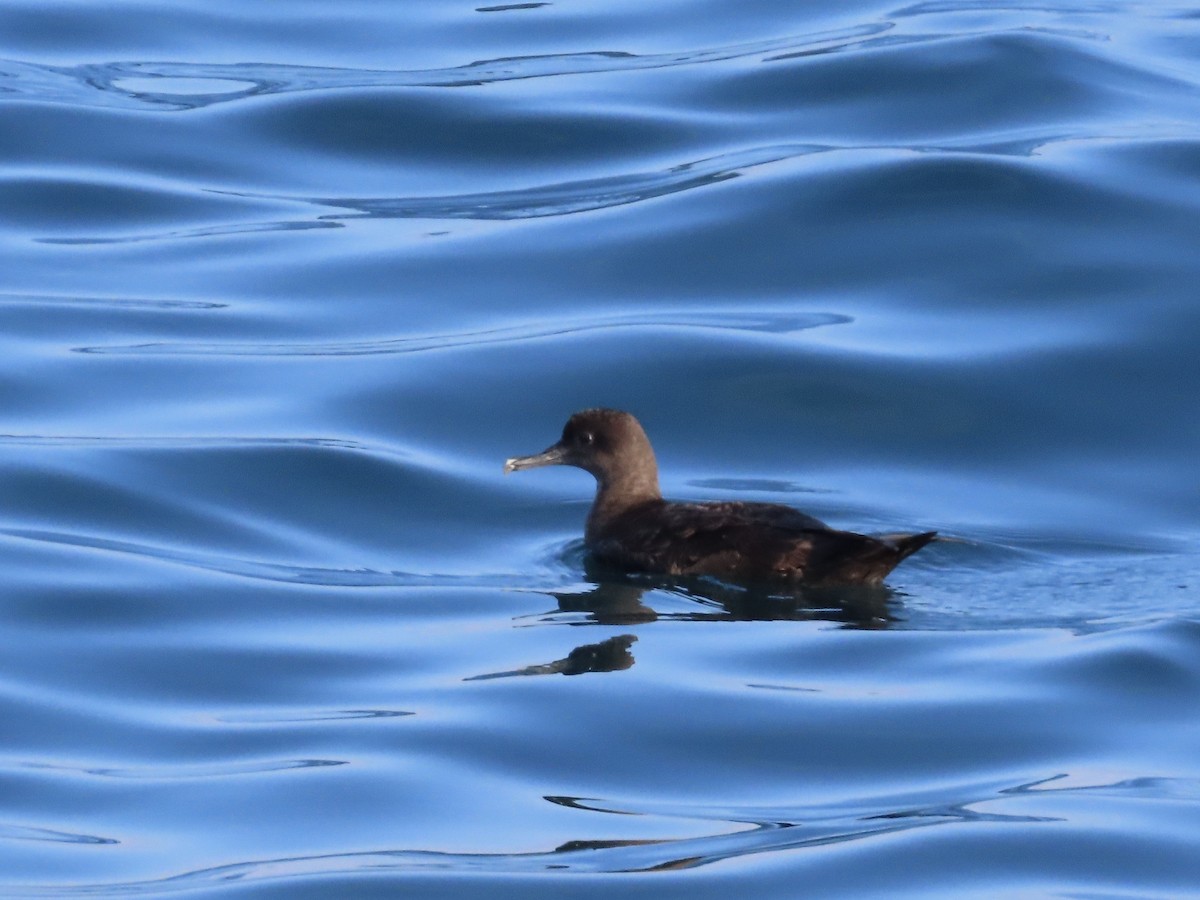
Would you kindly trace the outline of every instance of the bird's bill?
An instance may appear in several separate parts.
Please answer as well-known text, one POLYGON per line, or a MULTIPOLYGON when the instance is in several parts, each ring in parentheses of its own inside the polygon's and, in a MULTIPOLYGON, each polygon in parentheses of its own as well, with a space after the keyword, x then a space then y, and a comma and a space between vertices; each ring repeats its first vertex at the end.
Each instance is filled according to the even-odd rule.
POLYGON ((556 444, 535 455, 506 459, 504 466, 504 473, 508 474, 520 470, 545 466, 565 464, 566 448, 560 444, 556 444))

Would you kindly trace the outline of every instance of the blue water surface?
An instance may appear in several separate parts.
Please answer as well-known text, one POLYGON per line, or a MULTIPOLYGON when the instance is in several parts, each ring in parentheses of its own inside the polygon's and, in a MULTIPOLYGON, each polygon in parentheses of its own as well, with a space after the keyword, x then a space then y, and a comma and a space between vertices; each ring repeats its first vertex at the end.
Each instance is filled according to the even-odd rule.
POLYGON ((1188 4, 1111 2, 673 0, 157 2, 0 1, 0 895, 7 897, 429 897, 1182 896, 1200 893, 1200 251, 1200 15, 1188 4), (551 444, 571 410, 599 404, 634 411, 653 439, 669 496, 789 502, 838 526, 872 533, 936 529, 946 538, 902 565, 884 592, 766 597, 731 585, 620 578, 594 570, 580 544, 592 479, 575 469, 501 475, 503 459, 551 444))

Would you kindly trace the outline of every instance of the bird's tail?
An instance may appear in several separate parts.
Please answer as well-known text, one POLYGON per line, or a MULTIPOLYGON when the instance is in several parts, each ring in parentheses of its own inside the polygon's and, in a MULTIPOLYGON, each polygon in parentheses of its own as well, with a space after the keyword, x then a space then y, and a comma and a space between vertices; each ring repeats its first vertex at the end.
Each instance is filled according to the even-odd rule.
POLYGON ((873 537, 844 532, 814 532, 827 537, 827 542, 820 553, 810 560, 804 579, 810 584, 846 585, 850 584, 877 585, 902 561, 935 539, 938 533, 933 532, 878 535, 873 537))
POLYGON ((915 534, 897 534, 885 535, 880 538, 896 548, 899 554, 897 559, 897 563, 918 551, 938 537, 938 533, 934 531, 915 534))

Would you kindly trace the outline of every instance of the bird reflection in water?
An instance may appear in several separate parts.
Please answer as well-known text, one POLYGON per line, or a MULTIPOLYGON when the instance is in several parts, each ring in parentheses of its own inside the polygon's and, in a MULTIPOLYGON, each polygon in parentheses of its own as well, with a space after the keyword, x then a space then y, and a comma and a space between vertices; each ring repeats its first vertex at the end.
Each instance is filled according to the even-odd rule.
MULTIPOLYGON (((667 577, 623 573, 585 556, 583 569, 590 587, 582 591, 541 591, 557 601, 557 609, 536 616, 543 621, 554 621, 563 614, 570 616, 565 624, 625 626, 647 624, 660 619, 682 621, 826 621, 857 629, 884 629, 896 620, 891 607, 897 592, 885 586, 845 586, 780 590, 780 586, 741 586, 703 577, 667 577), (660 612, 651 605, 655 597, 684 599, 697 608, 680 611, 660 612)), ((473 676, 464 680, 473 681, 518 676, 610 672, 628 669, 636 662, 630 648, 639 638, 631 634, 622 634, 599 642, 580 645, 562 659, 508 671, 473 676)))
POLYGON ((823 587, 735 584, 704 576, 664 576, 628 573, 609 567, 588 555, 583 558, 584 575, 591 587, 583 592, 546 592, 558 601, 558 613, 585 613, 584 623, 620 625, 647 623, 661 618, 688 621, 744 621, 819 620, 841 623, 845 627, 861 629, 883 629, 896 620, 892 608, 897 592, 885 586, 852 585, 823 587), (689 610, 660 612, 651 605, 656 596, 689 600, 689 610))
POLYGON ((577 675, 592 672, 607 672, 628 669, 634 664, 634 658, 630 652, 631 645, 638 640, 636 636, 627 634, 613 637, 597 643, 581 645, 570 652, 567 657, 548 663, 527 666, 519 669, 467 677, 465 681, 489 680, 508 677, 552 674, 577 675))

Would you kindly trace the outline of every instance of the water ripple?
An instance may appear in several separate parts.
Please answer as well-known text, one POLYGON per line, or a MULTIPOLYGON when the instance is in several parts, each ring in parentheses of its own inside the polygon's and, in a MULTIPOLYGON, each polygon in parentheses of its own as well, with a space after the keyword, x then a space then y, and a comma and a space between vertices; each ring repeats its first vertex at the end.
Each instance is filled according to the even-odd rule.
POLYGON ((100 845, 112 845, 121 843, 115 839, 92 835, 67 832, 37 827, 0 823, 0 840, 38 841, 56 843, 100 845))
POLYGON ((324 759, 287 759, 228 763, 198 764, 178 764, 158 766, 123 767, 93 767, 31 762, 23 764, 25 768, 73 773, 106 778, 129 780, 161 780, 168 781, 221 778, 244 775, 254 775, 298 769, 321 768, 348 764, 346 760, 324 759))
POLYGON ((16 293, 0 293, 0 304, 38 308, 55 307, 70 307, 176 311, 174 310, 207 310, 228 308, 230 304, 224 302, 149 298, 113 297, 80 294, 70 295, 16 293))
POLYGON ((188 551, 97 536, 36 529, 0 528, 0 534, 24 540, 130 555, 243 578, 290 584, 331 587, 388 588, 419 586, 423 587, 522 586, 525 582, 517 578, 493 575, 459 576, 365 569, 347 569, 298 566, 188 551))
POLYGON ((39 243, 65 245, 133 244, 151 241, 230 236, 245 234, 314 230, 344 227, 339 222, 327 220, 317 221, 305 221, 285 220, 283 221, 238 223, 172 230, 161 232, 113 237, 80 236, 72 237, 39 237, 34 240, 39 243))
POLYGON ((702 187, 735 178, 744 170, 834 148, 813 144, 795 144, 757 148, 725 154, 673 166, 663 171, 653 171, 561 183, 520 190, 436 197, 378 198, 305 198, 308 203, 357 210, 363 218, 406 218, 504 220, 549 217, 612 208, 702 187))
POLYGON ((686 51, 642 55, 620 51, 606 51, 537 55, 483 60, 449 68, 405 71, 364 70, 263 63, 212 64, 180 62, 127 61, 71 66, 54 66, 0 59, 0 97, 77 105, 166 110, 187 110, 262 95, 350 88, 461 87, 532 78, 664 68, 783 53, 829 54, 890 30, 890 23, 873 23, 827 31, 686 51))
POLYGON ((553 324, 533 323, 476 331, 361 341, 314 343, 244 343, 230 342, 208 343, 173 343, 159 342, 120 346, 93 346, 76 348, 77 352, 88 353, 223 356, 354 356, 413 353, 459 347, 517 343, 543 338, 622 329, 695 329, 727 332, 738 331, 785 335, 825 326, 850 323, 854 320, 846 315, 817 312, 745 312, 731 310, 727 312, 690 312, 628 313, 623 315, 594 317, 553 324))
POLYGON ((523 3, 514 3, 476 8, 476 12, 486 13, 493 12, 502 12, 524 10, 529 10, 544 7, 551 5, 549 2, 527 2, 523 3))
POLYGON ((148 881, 17 889, 20 896, 67 895, 133 895, 191 890, 218 883, 279 880, 306 876, 388 871, 401 872, 433 871, 508 874, 547 872, 578 873, 620 873, 680 870, 753 855, 820 848, 931 826, 987 822, 1031 824, 1060 821, 1057 817, 988 812, 975 807, 1039 788, 1057 775, 1019 784, 993 783, 942 790, 943 800, 930 795, 901 796, 827 807, 726 809, 648 804, 622 806, 580 798, 548 796, 544 799, 565 809, 636 816, 653 815, 722 823, 726 827, 710 835, 683 839, 568 840, 549 851, 518 853, 470 853, 423 850, 360 851, 254 860, 215 866, 148 881), (944 798, 956 792, 969 795, 961 800, 944 798))
MULTIPOLYGON (((1193 132, 1176 121, 1160 122, 1140 121, 1135 124, 1109 124, 1102 133, 1054 130, 1026 130, 1019 133, 974 135, 971 139, 920 145, 783 143, 751 147, 676 163, 667 167, 504 190, 455 194, 363 197, 299 196, 205 187, 197 193, 242 201, 264 201, 343 211, 322 213, 313 218, 285 218, 262 221, 237 221, 203 226, 110 235, 50 235, 34 238, 37 243, 60 245, 118 245, 242 235, 341 228, 354 220, 519 221, 565 216, 618 208, 724 183, 775 163, 827 154, 861 166, 865 162, 852 155, 859 152, 898 154, 903 167, 931 157, 944 158, 949 165, 960 165, 971 157, 1032 157, 1089 144, 1107 148, 1118 142, 1137 146, 1194 137, 1193 132)), ((873 156, 866 164, 878 163, 873 156)))
POLYGON ((816 144, 788 144, 737 151, 675 165, 670 168, 543 185, 523 189, 447 196, 378 198, 298 197, 208 189, 206 193, 246 199, 302 203, 323 208, 342 208, 354 212, 321 215, 315 220, 300 219, 259 222, 244 222, 114 236, 54 236, 37 238, 38 243, 70 245, 136 244, 144 242, 343 227, 343 221, 358 219, 521 220, 560 216, 618 207, 724 182, 767 164, 834 149, 816 144))
POLYGON ((0 433, 0 446, 37 446, 67 448, 82 448, 86 447, 159 450, 191 450, 233 448, 332 449, 383 457, 409 460, 411 455, 391 447, 344 438, 320 437, 235 436, 226 435, 206 436, 189 435, 155 436, 13 434, 0 433))
MULTIPOLYGON (((335 722, 351 720, 370 720, 405 717, 415 715, 414 712, 402 710, 368 709, 343 709, 327 710, 323 709, 283 714, 272 714, 261 712, 226 714, 217 717, 218 722, 232 724, 271 725, 335 722)), ((340 764, 341 761, 311 761, 315 764, 331 765, 340 764)))

